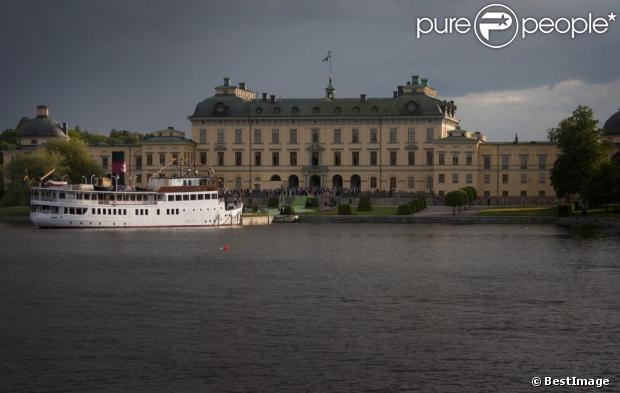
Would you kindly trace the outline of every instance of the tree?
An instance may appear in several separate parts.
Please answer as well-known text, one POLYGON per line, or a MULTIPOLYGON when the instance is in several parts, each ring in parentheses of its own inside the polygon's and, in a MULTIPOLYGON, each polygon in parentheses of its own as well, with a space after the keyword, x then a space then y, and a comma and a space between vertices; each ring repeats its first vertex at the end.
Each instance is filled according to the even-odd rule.
POLYGON ((36 184, 36 180, 52 169, 61 167, 62 157, 58 152, 50 153, 44 150, 37 151, 16 155, 5 168, 9 184, 3 196, 1 205, 5 206, 24 205, 28 204, 29 184, 36 184))
POLYGON ((458 206, 459 213, 462 206, 466 204, 468 200, 468 196, 466 192, 461 189, 453 191, 446 194, 445 202, 447 206, 453 206, 453 214, 456 214, 456 209, 458 206))
POLYGON ((592 110, 585 106, 579 106, 571 116, 561 121, 558 127, 549 131, 549 138, 558 144, 560 152, 551 171, 551 182, 558 196, 570 199, 575 193, 585 197, 587 183, 607 157, 602 140, 602 132, 597 126, 598 121, 594 118, 592 110))
POLYGON ((46 144, 46 151, 51 154, 58 153, 63 158, 57 170, 58 172, 68 176, 71 183, 80 183, 82 176, 89 177, 94 174, 99 175, 103 175, 103 170, 99 164, 97 164, 90 154, 86 145, 81 139, 70 139, 68 140, 57 140, 51 141, 46 144))

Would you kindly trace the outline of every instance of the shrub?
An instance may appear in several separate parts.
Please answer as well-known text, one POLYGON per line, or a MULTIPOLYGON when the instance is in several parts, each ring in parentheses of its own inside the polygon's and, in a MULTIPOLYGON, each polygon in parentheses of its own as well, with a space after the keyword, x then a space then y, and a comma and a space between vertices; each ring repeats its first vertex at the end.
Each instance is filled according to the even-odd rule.
POLYGON ((408 215, 412 214, 412 212, 410 206, 407 204, 403 204, 398 206, 397 215, 408 215))
POLYGON ((558 216, 561 217, 569 216, 572 214, 573 210, 573 204, 561 204, 563 205, 559 205, 557 209, 558 213, 558 216))
POLYGON ((279 198, 277 197, 271 197, 268 199, 267 206, 270 208, 278 208, 279 206, 279 198))
POLYGON ((415 213, 419 211, 420 210, 418 206, 417 200, 410 200, 408 204, 410 208, 411 212, 411 213, 415 213))
POLYGON ((423 210, 424 208, 424 204, 422 200, 423 199, 418 198, 414 200, 414 202, 416 206, 418 211, 423 210))
POLYGON ((468 194, 470 203, 474 201, 478 198, 476 189, 475 188, 471 186, 468 186, 462 189, 468 194))
POLYGON ((358 203, 357 207, 357 211, 360 212, 364 212, 371 211, 373 210, 372 205, 371 199, 368 197, 361 197, 358 203))
POLYGON ((346 204, 342 204, 338 206, 338 214, 341 215, 352 215, 352 210, 350 205, 346 204))
POLYGON ((290 215, 294 214, 294 210, 292 206, 285 205, 280 208, 280 213, 283 215, 290 215))
POLYGON ((453 214, 457 206, 460 213, 460 207, 466 204, 468 200, 468 196, 466 192, 461 189, 453 191, 446 194, 445 201, 445 205, 453 207, 453 214))
POLYGON ((318 198, 314 197, 309 197, 306 199, 305 206, 307 208, 319 208, 320 206, 320 204, 318 198))

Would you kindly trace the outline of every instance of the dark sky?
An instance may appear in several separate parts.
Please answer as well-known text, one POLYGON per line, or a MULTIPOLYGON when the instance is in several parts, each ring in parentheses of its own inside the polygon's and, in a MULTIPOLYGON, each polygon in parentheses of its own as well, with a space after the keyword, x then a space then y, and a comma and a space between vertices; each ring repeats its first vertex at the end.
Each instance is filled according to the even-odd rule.
MULTIPOLYGON (((546 129, 555 125, 579 104, 590 105, 602 122, 620 107, 620 20, 611 23, 605 35, 568 37, 552 34, 517 40, 499 51, 481 46, 474 35, 414 37, 416 17, 474 16, 488 1, 395 1, 323 0, 217 1, 110 0, 6 1, 0 5, 0 129, 13 127, 22 116, 33 116, 36 104, 48 104, 53 118, 93 131, 107 133, 111 128, 150 131, 170 126, 189 131, 190 124, 187 118, 199 101, 211 95, 223 76, 230 76, 234 82, 245 81, 252 90, 272 93, 286 98, 323 96, 328 69, 321 60, 329 48, 333 51, 335 86, 338 97, 352 97, 366 92, 369 96, 391 96, 391 92, 415 73, 427 77, 443 98, 455 100, 459 108, 457 112, 465 128, 483 131, 493 140, 513 138, 516 131, 525 139, 545 139, 546 129)), ((618 0, 583 1, 549 0, 542 1, 503 1, 520 16, 580 17, 592 12, 595 17, 620 12, 618 0)))

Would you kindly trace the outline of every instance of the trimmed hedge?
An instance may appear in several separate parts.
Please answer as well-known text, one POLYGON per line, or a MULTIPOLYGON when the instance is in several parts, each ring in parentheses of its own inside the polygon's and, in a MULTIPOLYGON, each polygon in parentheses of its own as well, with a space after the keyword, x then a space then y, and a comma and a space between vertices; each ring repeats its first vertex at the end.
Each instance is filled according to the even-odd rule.
POLYGON ((294 214, 294 210, 292 206, 285 205, 280 208, 280 214, 285 215, 290 215, 294 214))
POLYGON ((319 208, 320 206, 320 204, 318 198, 314 197, 309 197, 306 199, 305 206, 307 208, 319 208))
POLYGON ((372 205, 371 199, 368 197, 361 197, 358 203, 357 207, 357 211, 360 212, 366 212, 371 211, 373 210, 372 205))
POLYGON ((561 204, 563 205, 559 205, 557 209, 558 215, 560 217, 570 216, 573 212, 574 208, 574 204, 561 204))
POLYGON ((270 197, 267 202, 267 206, 270 208, 278 208, 279 206, 279 198, 277 197, 270 197))
POLYGON ((352 215, 352 210, 350 205, 346 204, 342 204, 338 206, 338 214, 341 215, 352 215))
POLYGON ((408 215, 412 214, 412 212, 410 206, 407 204, 403 204, 398 206, 397 215, 408 215))
POLYGON ((415 213, 419 211, 420 210, 418 206, 418 204, 416 200, 412 200, 408 202, 408 204, 412 213, 415 213))

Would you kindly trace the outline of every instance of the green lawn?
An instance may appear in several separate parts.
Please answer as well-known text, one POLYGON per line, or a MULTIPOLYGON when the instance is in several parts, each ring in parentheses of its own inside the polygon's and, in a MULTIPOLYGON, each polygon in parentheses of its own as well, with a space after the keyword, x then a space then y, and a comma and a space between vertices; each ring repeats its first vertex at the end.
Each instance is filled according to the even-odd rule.
MULTIPOLYGON (((372 211, 368 212, 357 212, 356 209, 353 209, 353 215, 370 216, 384 216, 395 215, 397 210, 397 206, 375 206, 372 211)), ((304 214, 313 215, 338 215, 337 208, 326 210, 319 210, 309 211, 304 214)))
POLYGON ((3 217, 21 216, 25 216, 29 215, 29 207, 27 206, 12 206, 10 207, 0 207, 0 216, 3 217))
POLYGON ((497 207, 485 209, 477 213, 477 215, 482 216, 555 216, 556 212, 554 207, 544 206, 528 206, 524 207, 497 207))

